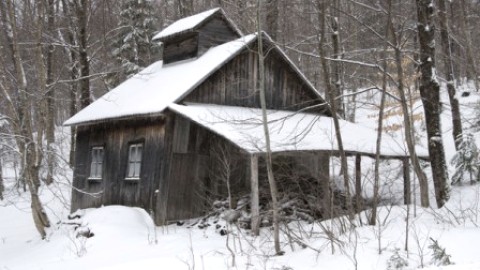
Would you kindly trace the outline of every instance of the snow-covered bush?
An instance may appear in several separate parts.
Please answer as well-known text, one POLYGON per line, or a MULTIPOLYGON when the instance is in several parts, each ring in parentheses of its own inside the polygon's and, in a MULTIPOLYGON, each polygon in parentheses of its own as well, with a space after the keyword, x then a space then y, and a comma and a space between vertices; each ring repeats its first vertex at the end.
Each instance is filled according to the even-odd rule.
POLYGON ((390 270, 398 270, 405 269, 408 265, 408 261, 400 255, 400 250, 399 248, 395 248, 394 253, 388 260, 387 263, 387 269, 390 270))
MULTIPOLYGON (((452 184, 460 183, 464 179, 465 173, 468 180, 472 183, 479 180, 478 177, 480 166, 478 159, 478 149, 475 142, 473 135, 468 133, 464 135, 457 152, 452 158, 451 163, 455 167, 455 171, 452 177, 452 184)), ((457 138, 458 141, 461 138, 457 138)))
POLYGON ((451 260, 451 255, 447 254, 445 248, 443 248, 439 245, 437 240, 430 238, 432 242, 429 246, 433 253, 432 256, 432 263, 437 266, 438 266, 450 265, 454 263, 451 260))

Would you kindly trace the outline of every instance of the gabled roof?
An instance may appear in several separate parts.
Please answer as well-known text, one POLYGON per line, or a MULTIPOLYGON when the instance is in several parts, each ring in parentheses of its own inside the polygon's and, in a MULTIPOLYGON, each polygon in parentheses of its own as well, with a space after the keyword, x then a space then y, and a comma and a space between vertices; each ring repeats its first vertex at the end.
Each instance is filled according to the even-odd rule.
MULTIPOLYGON (((178 102, 230 60, 256 41, 257 34, 251 34, 235 40, 212 48, 200 57, 165 65, 160 61, 151 65, 107 93, 66 121, 63 125, 78 125, 105 121, 111 119, 121 119, 139 116, 151 116, 160 115, 166 107, 173 103, 178 102)), ((278 52, 285 61, 291 67, 318 98, 323 101, 321 95, 279 47, 275 45, 267 35, 263 34, 265 42, 278 52)))
MULTIPOLYGON (((170 104, 169 109, 221 136, 247 152, 252 153, 260 153, 265 152, 265 143, 262 119, 261 109, 229 106, 198 104, 190 104, 186 105, 170 104)), ((338 152, 337 142, 334 129, 333 118, 316 114, 276 110, 267 110, 272 152, 307 151, 329 151, 338 152)), ((376 131, 344 120, 339 120, 345 152, 353 154, 360 154, 374 156, 376 152, 376 141, 371 139, 377 136, 376 131)), ((400 158, 408 156, 408 151, 404 140, 394 138, 384 133, 382 141, 381 152, 382 157, 400 158)), ((428 158, 427 150, 419 147, 416 151, 421 158, 428 158)))
POLYGON ((183 97, 207 78, 225 63, 236 55, 256 38, 256 34, 251 34, 230 42, 212 48, 200 57, 165 65, 161 60, 151 65, 113 89, 79 112, 65 122, 64 125, 73 125, 84 124, 101 121, 109 119, 124 118, 143 115, 146 116, 159 114, 170 104, 177 101, 183 97))
POLYGON ((227 23, 228 26, 240 36, 243 35, 237 26, 229 19, 221 8, 213 8, 215 9, 208 10, 179 20, 170 25, 159 33, 154 36, 152 40, 158 40, 163 41, 172 38, 176 36, 187 32, 191 32, 196 30, 206 23, 206 22, 217 14, 221 14, 227 23))

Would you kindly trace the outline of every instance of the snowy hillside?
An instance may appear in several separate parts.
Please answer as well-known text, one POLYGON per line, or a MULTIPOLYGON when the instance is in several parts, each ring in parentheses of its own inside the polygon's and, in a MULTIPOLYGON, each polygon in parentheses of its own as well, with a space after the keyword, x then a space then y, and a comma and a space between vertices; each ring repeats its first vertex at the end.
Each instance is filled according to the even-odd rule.
MULTIPOLYGON (((48 187, 42 186, 40 194, 52 224, 46 241, 41 240, 33 224, 30 209, 29 195, 18 190, 13 185, 13 170, 3 168, 7 177, 5 200, 0 201, 0 270, 35 269, 175 269, 281 269, 285 270, 332 269, 480 269, 480 259, 476 247, 480 240, 480 185, 453 186, 451 200, 441 209, 406 206, 400 204, 383 206, 379 210, 379 226, 368 226, 365 211, 355 217, 355 228, 349 230, 345 220, 340 218, 319 223, 293 222, 282 228, 282 250, 286 252, 284 256, 273 256, 273 242, 271 229, 263 228, 259 237, 252 236, 249 231, 228 224, 222 219, 209 218, 205 223, 194 220, 162 227, 154 227, 148 213, 141 209, 118 206, 111 206, 77 212, 69 216, 71 171, 66 170, 57 172, 59 176, 56 183, 48 187), (453 265, 437 267, 438 261, 432 255, 441 253, 444 248, 444 259, 449 258, 453 265), (438 244, 437 248, 431 247, 435 240, 438 244)), ((396 163, 382 164, 383 194, 391 196, 388 201, 400 201, 395 193, 401 188, 401 174, 395 173, 396 163)), ((474 108, 480 99, 476 92, 469 97, 460 98, 465 126, 471 126, 476 120, 474 108)), ((449 111, 447 107, 442 117, 445 142, 448 161, 453 156, 454 150, 450 127, 449 111)), ((357 110, 358 119, 363 125, 375 128, 375 107, 366 106, 357 110)), ((392 128, 403 123, 400 116, 393 113, 386 119, 394 136, 402 136, 402 129, 392 128)), ((64 156, 68 156, 68 147, 61 147, 64 156)), ((421 130, 423 124, 420 119, 415 126, 421 130)), ((476 140, 480 144, 480 134, 474 133, 476 140)), ((371 188, 367 182, 365 192, 369 193, 371 188)), ((422 112, 417 102, 415 112, 422 112)), ((441 97, 446 101, 446 93, 441 97)), ((367 159, 362 162, 372 163, 367 159)), ((68 133, 64 138, 68 141, 68 133)))

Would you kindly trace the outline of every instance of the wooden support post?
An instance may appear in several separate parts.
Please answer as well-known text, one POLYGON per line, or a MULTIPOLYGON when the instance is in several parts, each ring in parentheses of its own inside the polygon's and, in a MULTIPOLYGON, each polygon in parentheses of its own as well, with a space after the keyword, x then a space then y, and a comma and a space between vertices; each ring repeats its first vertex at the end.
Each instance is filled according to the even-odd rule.
POLYGON ((403 168, 404 186, 404 204, 411 204, 411 183, 410 176, 409 159, 407 158, 405 158, 402 160, 403 164, 403 168))
POLYGON ((361 156, 360 154, 356 154, 355 163, 355 203, 356 211, 361 211, 362 207, 362 202, 361 193, 362 189, 361 178, 361 156))
POLYGON ((316 179, 318 187, 316 195, 318 199, 318 203, 322 210, 322 219, 328 219, 332 217, 331 197, 330 176, 330 160, 331 156, 330 153, 324 152, 316 152, 313 156, 313 166, 312 176, 316 179))
POLYGON ((259 203, 259 194, 258 171, 258 156, 253 153, 250 157, 250 173, 251 195, 251 230, 254 235, 259 235, 260 222, 259 203))

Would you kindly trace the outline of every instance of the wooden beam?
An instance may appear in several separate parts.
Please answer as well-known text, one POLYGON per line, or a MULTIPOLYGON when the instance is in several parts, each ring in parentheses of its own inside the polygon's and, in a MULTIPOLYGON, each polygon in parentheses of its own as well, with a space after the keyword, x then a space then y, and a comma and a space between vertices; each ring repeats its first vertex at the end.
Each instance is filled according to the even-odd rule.
POLYGON ((361 211, 362 207, 361 188, 362 190, 361 179, 361 154, 356 154, 355 159, 355 201, 356 211, 361 211))
POLYGON ((411 183, 410 174, 409 159, 407 158, 405 158, 402 160, 403 164, 403 168, 404 186, 404 204, 411 204, 411 183))
POLYGON ((258 156, 253 154, 250 157, 250 173, 251 195, 251 230, 254 235, 259 235, 260 221, 259 204, 259 200, 258 165, 258 156))

